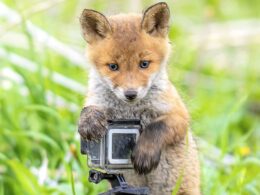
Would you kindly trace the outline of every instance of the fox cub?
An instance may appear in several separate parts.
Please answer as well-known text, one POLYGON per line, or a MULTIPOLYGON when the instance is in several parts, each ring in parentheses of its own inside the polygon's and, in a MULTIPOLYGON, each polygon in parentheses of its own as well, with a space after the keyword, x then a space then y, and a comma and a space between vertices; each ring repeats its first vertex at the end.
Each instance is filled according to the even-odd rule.
POLYGON ((86 102, 79 121, 79 132, 82 137, 89 140, 98 140, 106 133, 107 119, 140 119, 142 127, 141 135, 132 153, 131 158, 134 170, 129 170, 125 173, 126 179, 130 184, 138 186, 149 186, 151 194, 162 195, 171 194, 179 178, 181 183, 178 194, 200 194, 199 165, 196 146, 189 129, 189 114, 177 91, 168 79, 166 66, 170 50, 168 35, 170 12, 166 3, 157 3, 146 10, 143 15, 139 14, 121 14, 107 17, 97 11, 85 9, 80 17, 80 21, 84 38, 88 44, 87 54, 92 65, 89 74, 89 84, 86 102))

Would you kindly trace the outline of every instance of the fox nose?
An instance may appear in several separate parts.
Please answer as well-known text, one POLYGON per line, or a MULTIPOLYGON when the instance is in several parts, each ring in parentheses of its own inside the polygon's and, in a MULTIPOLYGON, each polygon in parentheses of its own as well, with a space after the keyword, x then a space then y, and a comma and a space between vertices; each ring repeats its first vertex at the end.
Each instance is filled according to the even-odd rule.
POLYGON ((137 96, 137 91, 133 89, 129 89, 124 92, 125 97, 129 100, 134 100, 137 96))

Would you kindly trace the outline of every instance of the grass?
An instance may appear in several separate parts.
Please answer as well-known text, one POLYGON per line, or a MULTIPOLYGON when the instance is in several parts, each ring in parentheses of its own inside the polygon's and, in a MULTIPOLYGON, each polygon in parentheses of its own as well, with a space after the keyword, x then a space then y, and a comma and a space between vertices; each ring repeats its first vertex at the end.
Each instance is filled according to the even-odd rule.
MULTIPOLYGON (((102 0, 88 2, 81 0, 65 1, 25 1, 1 0, 0 5, 0 142, 0 195, 11 194, 84 194, 94 195, 105 190, 108 186, 106 182, 96 185, 87 182, 88 168, 86 164, 86 158, 79 153, 79 138, 76 132, 79 113, 84 100, 84 87, 87 83, 87 70, 84 66, 84 57, 78 54, 83 54, 85 43, 81 36, 78 22, 78 18, 83 8, 87 7, 110 13, 126 12, 131 9, 141 11, 143 7, 152 3, 148 0, 143 2, 141 7, 133 6, 132 1, 114 1, 109 4, 102 0), (38 32, 44 32, 48 40, 40 40, 38 32)), ((260 80, 259 55, 260 51, 259 32, 257 26, 259 22, 259 2, 255 0, 249 2, 241 0, 219 1, 191 1, 167 1, 174 16, 170 34, 173 50, 169 64, 169 74, 172 81, 178 88, 189 108, 192 118, 192 127, 194 134, 198 137, 201 165, 202 187, 203 194, 260 194, 260 184, 260 90, 259 86, 260 80), (249 33, 246 37, 238 33, 234 33, 233 28, 241 32, 246 29, 249 33), (211 33, 215 33, 220 38, 215 40, 210 38, 211 33), (209 27, 212 23, 216 26, 215 31, 211 32, 209 27)))

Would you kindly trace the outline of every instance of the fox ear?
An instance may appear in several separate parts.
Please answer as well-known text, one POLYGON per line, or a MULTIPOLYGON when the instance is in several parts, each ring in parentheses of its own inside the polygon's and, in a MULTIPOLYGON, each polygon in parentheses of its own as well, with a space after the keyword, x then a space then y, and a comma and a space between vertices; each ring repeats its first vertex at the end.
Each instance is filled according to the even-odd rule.
POLYGON ((167 4, 163 2, 162 2, 154 5, 153 5, 147 9, 145 11, 143 15, 142 24, 141 23, 142 29, 143 29, 149 34, 150 34, 153 36, 158 36, 163 37, 167 36, 169 25, 170 11, 167 4))
POLYGON ((88 9, 84 9, 84 10, 81 15, 80 20, 80 22, 84 38, 87 42, 91 44, 91 43, 102 39, 112 32, 111 27, 106 17, 102 14, 96 11, 88 9))

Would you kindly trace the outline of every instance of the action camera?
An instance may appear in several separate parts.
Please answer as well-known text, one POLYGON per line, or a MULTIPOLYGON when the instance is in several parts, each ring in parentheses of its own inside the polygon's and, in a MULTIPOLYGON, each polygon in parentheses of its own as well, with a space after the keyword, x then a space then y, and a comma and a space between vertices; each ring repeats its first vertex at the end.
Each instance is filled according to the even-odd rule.
POLYGON ((103 169, 107 171, 121 169, 127 169, 132 167, 130 156, 133 149, 137 141, 140 134, 140 120, 108 120, 108 129, 106 134, 101 140, 97 141, 89 141, 81 139, 81 154, 88 154, 88 164, 90 168, 99 168, 103 169))

